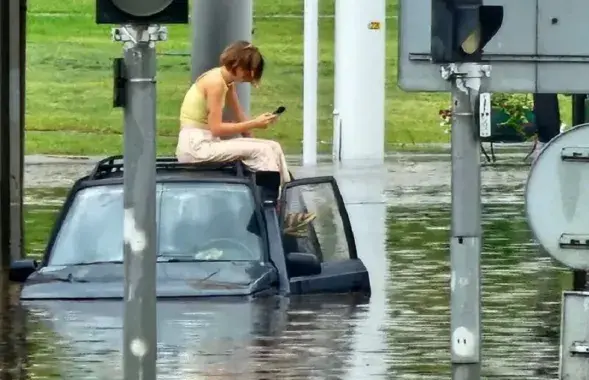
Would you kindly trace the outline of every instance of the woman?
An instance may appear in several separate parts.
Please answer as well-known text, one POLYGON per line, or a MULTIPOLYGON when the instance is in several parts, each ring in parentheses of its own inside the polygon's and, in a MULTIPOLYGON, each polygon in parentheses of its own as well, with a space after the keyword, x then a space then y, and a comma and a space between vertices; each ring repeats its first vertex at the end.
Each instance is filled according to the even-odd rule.
MULTIPOLYGON (((178 161, 184 163, 215 162, 228 162, 240 160, 252 170, 271 171, 279 172, 281 176, 281 186, 291 179, 282 148, 276 141, 254 138, 252 133, 253 129, 264 129, 276 121, 278 116, 271 113, 265 113, 253 119, 248 119, 239 103, 234 83, 245 82, 257 86, 263 74, 264 60, 258 49, 247 41, 238 41, 225 48, 220 57, 220 66, 206 72, 199 77, 186 93, 180 112, 181 129, 179 136, 176 154, 178 161), (222 122, 223 109, 227 104, 237 118, 236 122, 222 122), (240 134, 242 137, 222 139, 240 134)), ((315 218, 315 214, 305 213, 289 214, 285 220, 287 225, 285 232, 296 233, 315 218)))

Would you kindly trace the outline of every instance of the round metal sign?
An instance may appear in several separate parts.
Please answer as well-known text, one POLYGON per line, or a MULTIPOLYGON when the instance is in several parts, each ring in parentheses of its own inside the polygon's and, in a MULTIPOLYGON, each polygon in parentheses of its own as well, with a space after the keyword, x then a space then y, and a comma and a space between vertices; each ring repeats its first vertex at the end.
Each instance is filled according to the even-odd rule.
POLYGON ((121 10, 131 15, 140 17, 144 17, 153 15, 162 11, 171 4, 173 0, 112 0, 113 4, 121 10))
POLYGON ((539 244, 556 260, 572 269, 589 270, 589 124, 582 124, 560 134, 545 146, 533 163, 529 174, 525 192, 525 203, 528 223, 539 244))

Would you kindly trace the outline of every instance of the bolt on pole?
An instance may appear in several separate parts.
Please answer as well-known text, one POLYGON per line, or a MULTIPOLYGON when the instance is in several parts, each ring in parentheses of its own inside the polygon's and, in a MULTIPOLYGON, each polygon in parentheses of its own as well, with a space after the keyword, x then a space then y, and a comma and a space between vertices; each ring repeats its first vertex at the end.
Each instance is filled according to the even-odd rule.
POLYGON ((452 212, 450 252, 451 260, 451 343, 452 380, 480 380, 481 344, 481 294, 480 261, 482 241, 481 206, 480 144, 474 116, 474 104, 478 99, 481 77, 488 74, 489 67, 471 63, 465 63, 460 65, 451 64, 442 68, 442 77, 452 81, 452 102, 451 159, 452 171, 451 186, 452 212))
POLYGON ((123 73, 125 90, 124 117, 124 246, 125 286, 123 356, 124 380, 156 380, 157 333, 156 316, 156 110, 156 65, 155 42, 167 39, 166 28, 155 25, 127 25, 113 30, 113 40, 124 42, 124 58, 123 73))

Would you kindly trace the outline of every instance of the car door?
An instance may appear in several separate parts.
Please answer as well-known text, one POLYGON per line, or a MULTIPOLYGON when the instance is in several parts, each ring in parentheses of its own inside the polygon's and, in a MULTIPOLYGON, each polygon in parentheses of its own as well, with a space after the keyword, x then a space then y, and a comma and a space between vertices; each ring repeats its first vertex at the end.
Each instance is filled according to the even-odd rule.
POLYGON ((331 176, 323 176, 294 180, 286 184, 282 190, 281 199, 280 219, 282 224, 284 249, 286 254, 293 252, 313 253, 321 263, 322 269, 321 273, 317 275, 291 278, 291 293, 301 293, 369 291, 369 283, 368 274, 362 262, 358 258, 354 236, 346 208, 335 178, 331 176), (310 212, 316 215, 315 219, 300 231, 298 236, 284 232, 288 213, 310 212))

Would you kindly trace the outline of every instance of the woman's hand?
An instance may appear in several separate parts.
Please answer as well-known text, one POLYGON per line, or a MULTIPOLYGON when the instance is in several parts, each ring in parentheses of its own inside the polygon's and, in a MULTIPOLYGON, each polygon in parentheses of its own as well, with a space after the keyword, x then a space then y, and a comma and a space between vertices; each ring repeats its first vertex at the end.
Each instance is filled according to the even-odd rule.
POLYGON ((259 128, 265 129, 268 125, 272 123, 276 120, 278 116, 272 113, 265 113, 258 116, 254 119, 255 124, 256 122, 256 127, 259 128))

